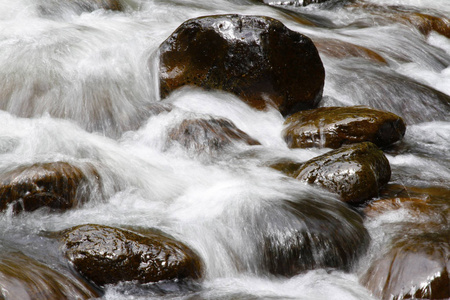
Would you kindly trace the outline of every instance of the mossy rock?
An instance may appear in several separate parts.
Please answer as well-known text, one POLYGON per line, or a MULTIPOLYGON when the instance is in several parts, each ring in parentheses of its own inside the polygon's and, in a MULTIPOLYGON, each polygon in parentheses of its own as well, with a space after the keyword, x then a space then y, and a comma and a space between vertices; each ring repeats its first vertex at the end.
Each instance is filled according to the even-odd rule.
POLYGON ((42 207, 46 207, 56 210, 66 210, 80 205, 86 202, 89 198, 92 186, 101 184, 100 177, 95 168, 89 164, 83 169, 66 162, 52 162, 48 163, 37 163, 30 166, 26 166, 20 167, 0 175, 0 211, 6 209, 11 204, 14 212, 27 211, 33 211, 42 207))
POLYGON ((277 108, 285 116, 304 109, 316 108, 321 99, 325 74, 323 65, 316 48, 309 38, 297 32, 291 31, 279 21, 268 17, 260 16, 218 15, 197 18, 186 21, 165 41, 160 46, 160 94, 163 99, 176 89, 186 85, 198 86, 207 90, 221 90, 235 94, 252 107, 263 110, 268 106, 277 108))
POLYGON ((351 107, 325 107, 299 112, 289 117, 285 122, 286 127, 283 131, 284 138, 290 148, 326 147, 336 149, 343 145, 364 142, 371 142, 380 147, 385 147, 400 140, 405 134, 406 126, 402 118, 392 113, 382 111, 362 106, 353 106, 351 107))
POLYGON ((203 272, 203 265, 199 256, 184 244, 169 237, 156 233, 148 233, 144 236, 131 231, 100 225, 88 224, 71 228, 63 232, 62 239, 64 253, 74 267, 82 276, 100 286, 107 284, 113 284, 124 281, 136 281, 140 283, 156 282, 163 280, 200 279, 203 272))

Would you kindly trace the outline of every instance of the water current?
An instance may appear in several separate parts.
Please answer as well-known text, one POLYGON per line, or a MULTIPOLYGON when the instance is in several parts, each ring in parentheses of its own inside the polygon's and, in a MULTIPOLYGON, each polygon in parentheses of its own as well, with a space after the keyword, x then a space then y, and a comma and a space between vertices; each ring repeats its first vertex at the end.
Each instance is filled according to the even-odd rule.
POLYGON ((389 235, 381 229, 411 217, 402 210, 365 222, 372 239, 371 251, 348 272, 318 269, 287 278, 269 275, 261 271, 258 258, 260 230, 267 230, 277 215, 282 217, 287 228, 297 226, 297 220, 285 213, 282 199, 313 198, 325 199, 330 203, 329 214, 339 202, 333 195, 286 178, 266 165, 281 157, 303 162, 323 153, 329 149, 289 149, 281 136, 284 119, 276 110, 256 111, 231 94, 187 88, 180 89, 163 101, 175 107, 169 112, 153 115, 146 109, 159 100, 157 65, 158 46, 184 21, 200 16, 232 13, 269 16, 278 19, 291 29, 307 35, 317 44, 326 72, 325 84, 321 106, 365 105, 399 114, 409 126, 399 147, 386 153, 392 168, 392 182, 399 185, 448 187, 450 180, 450 113, 450 39, 435 30, 425 31, 401 18, 410 11, 450 17, 450 0, 371 0, 337 1, 302 6, 273 1, 271 5, 249 0, 121 0, 123 11, 85 8, 79 4, 87 1, 25 0, 0 0, 0 172, 39 162, 67 161, 77 166, 87 162, 95 165, 103 181, 99 190, 84 206, 61 213, 52 213, 45 209, 16 215, 9 211, 0 213, 0 252, 18 251, 65 273, 57 245, 44 234, 87 223, 160 229, 195 249, 205 263, 205 279, 195 287, 163 286, 154 287, 125 284, 107 286, 103 299, 376 299, 358 282, 358 275, 389 235), (168 129, 191 117, 224 117, 262 144, 250 146, 237 143, 222 151, 193 152, 168 142, 168 129), (355 44, 369 50, 358 55, 334 55, 324 41, 330 39, 355 44))

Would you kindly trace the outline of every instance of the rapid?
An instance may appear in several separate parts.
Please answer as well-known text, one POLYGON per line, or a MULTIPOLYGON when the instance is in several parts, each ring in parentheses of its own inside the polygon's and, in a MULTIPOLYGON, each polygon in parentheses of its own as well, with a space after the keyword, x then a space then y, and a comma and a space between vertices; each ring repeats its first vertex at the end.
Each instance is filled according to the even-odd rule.
POLYGON ((403 140, 385 153, 393 170, 390 183, 402 186, 427 186, 448 188, 450 181, 450 101, 450 39, 433 29, 426 30, 400 17, 412 10, 445 16, 450 16, 450 0, 377 0, 331 1, 306 6, 282 4, 289 1, 212 0, 120 0, 124 10, 86 9, 88 1, 0 0, 0 174, 24 165, 48 162, 65 161, 81 168, 87 164, 95 166, 102 181, 86 204, 64 212, 54 212, 44 209, 15 215, 11 210, 0 212, 0 253, 20 252, 65 274, 72 272, 62 259, 56 242, 48 235, 77 225, 91 223, 142 229, 151 228, 163 231, 188 245, 200 255, 206 265, 203 282, 181 285, 169 283, 143 285, 127 283, 106 286, 102 299, 376 299, 357 279, 388 239, 393 229, 400 222, 437 222, 442 229, 450 226, 435 216, 412 216, 402 209, 363 222, 371 237, 370 250, 347 272, 320 268, 287 278, 268 274, 263 268, 261 242, 267 230, 283 236, 299 227, 308 230, 309 222, 300 222, 286 206, 285 201, 299 201, 300 208, 308 211, 318 205, 324 218, 338 220, 351 237, 351 232, 341 212, 345 204, 326 191, 299 183, 266 166, 283 157, 302 162, 324 153, 330 149, 289 149, 280 134, 285 118, 275 109, 260 111, 253 109, 233 95, 218 91, 204 91, 190 87, 180 88, 163 101, 173 109, 156 114, 151 110, 160 100, 158 86, 158 47, 183 21, 200 16, 222 14, 264 15, 280 20, 289 28, 310 37, 317 46, 326 72, 324 92, 320 106, 340 106, 363 105, 392 112, 405 119, 407 130, 403 140), (169 130, 186 119, 222 117, 232 121, 237 127, 262 144, 254 146, 235 143, 223 149, 187 149, 169 141, 169 130), (357 55, 337 55, 325 44, 330 38, 364 47, 357 55))

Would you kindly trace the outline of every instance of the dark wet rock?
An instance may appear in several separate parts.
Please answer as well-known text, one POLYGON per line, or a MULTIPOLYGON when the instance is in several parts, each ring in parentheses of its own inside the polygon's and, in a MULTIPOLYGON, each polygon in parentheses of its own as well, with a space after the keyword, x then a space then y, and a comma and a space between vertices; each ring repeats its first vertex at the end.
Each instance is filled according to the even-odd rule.
POLYGON ((249 145, 261 145, 258 141, 252 138, 244 132, 239 129, 230 121, 226 119, 212 119, 190 119, 184 120, 176 127, 169 132, 169 139, 177 142, 185 148, 195 153, 206 151, 210 153, 221 150, 237 142, 243 143, 249 145))
POLYGON ((290 148, 326 147, 336 149, 343 145, 369 141, 380 147, 385 147, 399 140, 404 136, 406 128, 405 124, 402 118, 394 114, 361 106, 354 106, 352 107, 325 107, 299 112, 289 117, 285 122, 286 127, 283 132, 284 138, 290 148))
POLYGON ((365 47, 347 42, 342 41, 335 39, 319 38, 315 38, 313 41, 318 50, 321 55, 325 55, 336 58, 340 59, 349 58, 362 58, 374 62, 385 65, 387 65, 387 61, 379 54, 375 51, 365 47))
POLYGON ((185 279, 198 279, 202 276, 203 268, 202 263, 198 255, 185 245, 161 234, 155 234, 148 233, 144 236, 127 230, 99 225, 82 225, 66 230, 62 235, 63 251, 76 270, 87 279, 101 286, 126 281, 137 281, 141 283, 156 282, 162 280, 185 279))
POLYGON ((261 109, 271 106, 278 108, 283 115, 288 115, 303 109, 315 108, 321 99, 324 82, 324 68, 316 48, 309 38, 299 33, 290 30, 277 20, 268 17, 256 16, 220 15, 203 17, 186 21, 160 46, 160 93, 162 98, 166 97, 174 90, 185 85, 195 85, 208 90, 215 89, 231 92, 253 107, 261 109))
POLYGON ((320 186, 334 193, 338 194, 343 201, 354 204, 362 202, 378 195, 380 189, 389 181, 391 174, 389 162, 380 149, 372 143, 367 142, 357 144, 344 146, 338 149, 329 152, 305 162, 292 176, 300 181, 320 186))
POLYGON ((86 202, 89 198, 92 188, 100 185, 100 177, 96 170, 91 164, 82 169, 66 162, 52 162, 50 163, 37 163, 30 166, 20 167, 0 175, 0 210, 5 210, 11 204, 14 212, 27 211, 33 211, 42 207, 46 207, 57 210, 66 210, 80 205, 86 202))
POLYGON ((263 242, 263 264, 269 272, 276 275, 293 276, 306 271, 321 268, 330 268, 349 271, 361 255, 365 253, 370 241, 369 235, 363 224, 361 216, 343 203, 335 200, 331 202, 305 199, 300 199, 296 201, 284 201, 284 217, 273 213, 260 220, 262 224, 257 224, 263 233, 261 238, 263 242), (287 222, 282 220, 288 219, 292 216, 295 221, 287 222))
POLYGON ((437 231, 435 229, 425 232, 417 234, 404 234, 411 232, 411 228, 404 227, 402 232, 394 241, 387 251, 374 260, 366 272, 361 278, 361 283, 371 290, 376 297, 383 299, 400 299, 409 298, 432 299, 450 299, 450 279, 449 275, 450 265, 450 245, 449 241, 450 233, 450 229, 445 229, 437 231))
POLYGON ((91 299, 101 296, 97 290, 93 288, 83 281, 70 274, 64 274, 45 265, 19 252, 2 252, 0 259, 0 299, 10 300, 21 299, 44 299, 49 300, 72 299, 91 299))
POLYGON ((295 160, 287 159, 280 159, 272 163, 268 166, 287 175, 288 176, 293 177, 299 169, 303 164, 304 163, 293 161, 295 160))

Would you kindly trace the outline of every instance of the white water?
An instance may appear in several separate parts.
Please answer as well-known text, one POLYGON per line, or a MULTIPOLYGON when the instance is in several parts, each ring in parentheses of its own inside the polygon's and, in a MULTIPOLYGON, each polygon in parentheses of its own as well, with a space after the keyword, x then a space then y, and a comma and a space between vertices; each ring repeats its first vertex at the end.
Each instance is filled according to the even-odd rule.
MULTIPOLYGON (((159 1, 122 1, 125 12, 113 12, 100 9, 90 12, 81 12, 72 6, 50 1, 0 0, 0 147, 0 172, 36 162, 67 161, 77 165, 88 162, 96 166, 104 182, 103 197, 93 197, 86 206, 60 214, 53 214, 43 211, 12 216, 10 212, 0 213, 0 249, 12 247, 41 258, 47 251, 50 243, 38 237, 41 231, 54 231, 85 223, 97 223, 117 226, 156 227, 187 243, 200 254, 206 265, 206 277, 199 292, 184 291, 162 296, 151 291, 125 286, 107 288, 105 299, 180 299, 198 296, 202 299, 370 299, 370 292, 358 284, 356 271, 349 274, 337 271, 316 270, 287 279, 261 275, 254 257, 258 244, 251 238, 259 232, 256 225, 269 209, 283 215, 281 200, 307 195, 336 203, 332 196, 289 180, 264 165, 281 157, 304 161, 327 151, 326 149, 288 150, 280 135, 284 118, 276 111, 255 111, 227 93, 208 93, 193 89, 182 89, 165 100, 176 107, 171 111, 150 117, 145 108, 150 104, 159 101, 155 65, 156 48, 185 20, 204 15, 230 13, 265 15, 280 19, 290 28, 314 38, 332 38, 367 47, 383 57, 388 64, 380 64, 360 58, 339 59, 322 56, 327 75, 322 106, 363 104, 394 112, 405 118, 409 124, 404 142, 411 150, 399 155, 388 155, 393 171, 393 183, 446 186, 450 180, 450 160, 446 152, 450 146, 450 127, 448 106, 441 104, 434 89, 450 96, 450 40, 434 32, 427 36, 406 25, 370 17, 373 12, 339 7, 328 10, 319 5, 294 8, 293 12, 326 18, 336 29, 300 25, 276 8, 244 0, 191 1, 187 0, 159 1), (223 153, 197 155, 167 142, 168 130, 185 119, 200 116, 229 118, 239 128, 260 142, 261 146, 235 145, 223 153), (254 215, 254 223, 248 221, 248 215, 254 215), (359 22, 366 26, 353 26, 359 22)), ((450 11, 450 1, 425 0, 382 1, 370 0, 376 4, 402 5, 436 10, 445 15, 450 11)), ((369 228, 376 243, 380 241, 375 223, 369 223, 369 228)), ((400 212, 389 216, 397 222, 406 217, 400 212)), ((287 219, 288 226, 294 226, 292 219, 287 219)), ((393 222, 382 218, 381 223, 393 222)))

